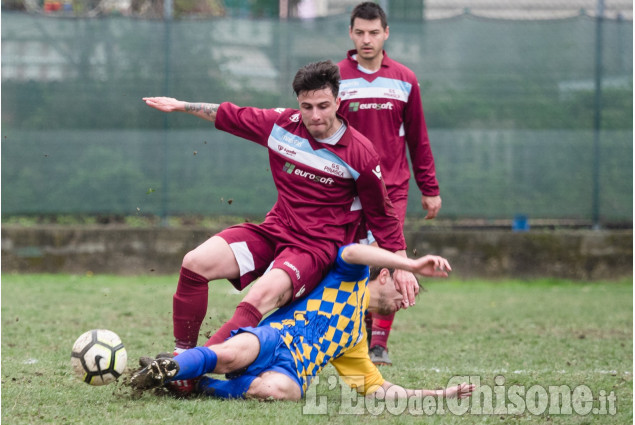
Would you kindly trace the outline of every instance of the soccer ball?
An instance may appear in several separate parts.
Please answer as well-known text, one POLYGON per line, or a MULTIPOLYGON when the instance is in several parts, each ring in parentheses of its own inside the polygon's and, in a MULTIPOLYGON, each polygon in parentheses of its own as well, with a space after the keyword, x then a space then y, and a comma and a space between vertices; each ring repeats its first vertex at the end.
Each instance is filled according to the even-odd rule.
POLYGON ((103 329, 96 329, 85 332, 74 343, 71 354, 71 363, 75 372, 85 383, 96 386, 105 385, 118 379, 124 371, 127 363, 127 354, 121 339, 114 332, 103 329))

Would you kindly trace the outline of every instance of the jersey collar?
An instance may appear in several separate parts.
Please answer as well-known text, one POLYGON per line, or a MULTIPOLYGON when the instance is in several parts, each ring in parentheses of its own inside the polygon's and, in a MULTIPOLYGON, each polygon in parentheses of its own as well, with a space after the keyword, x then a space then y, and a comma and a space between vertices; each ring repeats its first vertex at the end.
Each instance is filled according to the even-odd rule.
MULTIPOLYGON (((392 61, 388 56, 386 51, 382 49, 383 56, 382 60, 381 67, 389 67, 392 61)), ((357 49, 352 49, 354 50, 349 50, 347 53, 347 59, 352 62, 357 66, 358 63, 356 59, 353 58, 354 55, 357 54, 357 49)))

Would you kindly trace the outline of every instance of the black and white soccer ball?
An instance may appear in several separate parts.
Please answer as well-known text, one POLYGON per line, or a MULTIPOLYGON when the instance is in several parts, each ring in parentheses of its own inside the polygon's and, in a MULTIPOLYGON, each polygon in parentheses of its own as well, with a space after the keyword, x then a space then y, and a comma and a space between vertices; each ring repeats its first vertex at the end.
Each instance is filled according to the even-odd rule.
POLYGON ((96 386, 105 385, 118 379, 125 370, 127 362, 127 354, 124 346, 119 336, 110 330, 100 329, 96 329, 85 332, 74 343, 71 354, 71 362, 74 370, 78 377, 85 383, 96 386))

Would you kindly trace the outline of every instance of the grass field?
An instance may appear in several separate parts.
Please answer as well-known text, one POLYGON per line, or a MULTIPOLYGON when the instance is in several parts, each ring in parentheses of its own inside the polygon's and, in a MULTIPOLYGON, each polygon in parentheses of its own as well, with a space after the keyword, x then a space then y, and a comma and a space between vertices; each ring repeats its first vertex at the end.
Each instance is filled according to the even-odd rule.
MULTIPOLYGON (((293 424, 378 422, 389 423, 485 423, 620 424, 633 423, 633 287, 630 278, 621 282, 576 283, 560 281, 444 281, 425 282, 426 290, 415 307, 397 315, 390 343, 393 366, 381 368, 387 380, 409 387, 441 388, 456 374, 479 380, 482 391, 465 415, 459 417, 450 412, 450 406, 423 409, 414 399, 407 405, 368 405, 360 410, 359 400, 346 401, 349 394, 335 382, 335 368, 327 367, 315 385, 311 402, 224 401, 204 398, 181 400, 147 394, 137 399, 118 383, 94 388, 80 382, 70 369, 70 350, 75 339, 86 330, 105 327, 118 333, 128 348, 129 364, 134 366, 138 357, 172 349, 171 306, 176 276, 115 277, 111 276, 26 275, 2 275, 2 424, 160 424, 241 423, 258 424, 285 423, 293 424), (551 385, 570 389, 578 403, 569 414, 558 414, 552 405, 540 412, 539 402, 551 385), (513 406, 519 409, 487 414, 487 389, 496 396, 492 405, 513 406), (512 401, 514 385, 526 389, 527 401, 521 405, 512 401), (580 414, 591 408, 615 414, 580 414)), ((214 329, 229 317, 242 297, 225 282, 213 282, 211 286, 207 330, 214 329)))

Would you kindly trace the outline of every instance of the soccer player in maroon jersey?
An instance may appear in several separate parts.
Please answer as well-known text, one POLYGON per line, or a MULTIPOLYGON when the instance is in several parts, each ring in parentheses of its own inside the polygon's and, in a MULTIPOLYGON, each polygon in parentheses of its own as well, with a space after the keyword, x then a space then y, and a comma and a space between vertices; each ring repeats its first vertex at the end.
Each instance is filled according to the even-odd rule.
MULTIPOLYGON (((341 102, 339 113, 371 141, 380 157, 382 172, 389 197, 403 226, 405 220, 410 173, 406 152, 406 146, 410 155, 416 182, 422 194, 421 205, 427 212, 426 219, 435 218, 441 207, 441 198, 423 112, 419 85, 415 74, 405 66, 389 58, 382 46, 389 36, 389 29, 385 13, 380 6, 372 2, 365 2, 357 5, 351 15, 349 35, 355 46, 339 64, 342 79, 340 89, 341 102)), ((371 358, 378 364, 391 364, 387 351, 387 342, 394 316, 372 315, 371 358)))
MULTIPOLYGON (((340 77, 338 67, 329 60, 307 65, 299 70, 293 81, 293 88, 298 98, 299 109, 260 109, 230 104, 192 103, 164 97, 143 98, 147 105, 165 112, 180 111, 214 122, 216 128, 244 138, 268 148, 270 169, 278 192, 277 202, 260 225, 243 223, 221 231, 184 256, 176 292, 173 299, 173 318, 176 353, 196 346, 199 331, 207 310, 208 281, 227 279, 240 291, 257 279, 231 318, 209 340, 206 345, 218 344, 226 339, 232 330, 247 326, 256 326, 265 314, 310 292, 325 275, 337 255, 338 246, 354 241, 363 217, 380 247, 406 257, 402 226, 389 200, 383 180, 378 156, 370 142, 337 114, 340 77)), ((411 272, 395 271, 395 283, 404 297, 404 308, 414 304, 414 298, 420 287, 411 272)))

